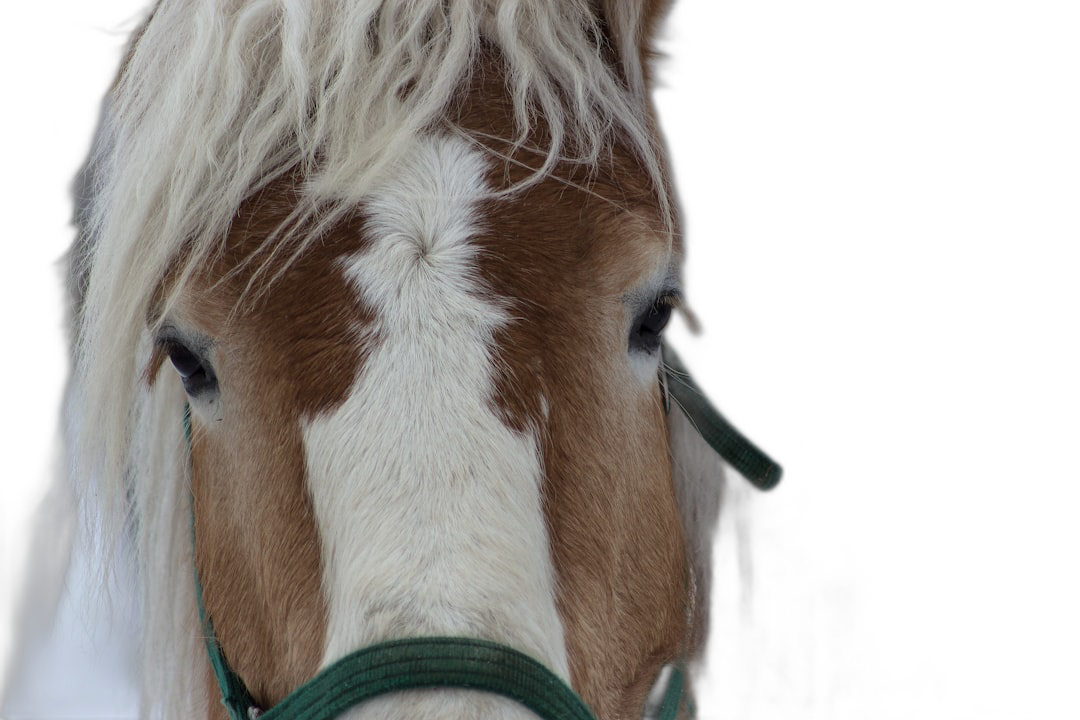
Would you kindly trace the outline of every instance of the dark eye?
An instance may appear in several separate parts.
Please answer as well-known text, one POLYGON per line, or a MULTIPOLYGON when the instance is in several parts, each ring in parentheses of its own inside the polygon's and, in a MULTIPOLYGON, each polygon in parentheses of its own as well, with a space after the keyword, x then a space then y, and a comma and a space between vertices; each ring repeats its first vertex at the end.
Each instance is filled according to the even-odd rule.
POLYGON ((653 353, 659 349, 662 333, 670 319, 675 299, 670 296, 663 296, 654 301, 650 307, 636 318, 631 333, 629 344, 630 351, 653 353))
POLYGON ((168 356, 172 364, 182 378, 188 379, 200 373, 206 373, 201 362, 196 355, 182 345, 170 344, 167 349, 168 356))
POLYGON ((216 389, 217 381, 213 373, 199 355, 180 343, 168 340, 165 344, 165 349, 172 364, 181 378, 186 392, 190 395, 195 396, 216 389))
POLYGON ((643 335, 654 335, 659 336, 669 322, 672 310, 671 305, 664 302, 658 302, 651 307, 649 311, 642 319, 640 325, 640 330, 643 335))

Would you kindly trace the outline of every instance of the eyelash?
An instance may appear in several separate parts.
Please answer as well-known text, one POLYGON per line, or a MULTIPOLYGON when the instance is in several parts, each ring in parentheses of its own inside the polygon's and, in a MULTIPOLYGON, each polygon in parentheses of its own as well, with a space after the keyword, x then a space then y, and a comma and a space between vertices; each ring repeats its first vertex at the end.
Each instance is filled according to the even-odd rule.
MULTIPOLYGON (((660 295, 652 305, 662 304, 672 309, 672 317, 678 316, 680 322, 693 335, 697 335, 701 330, 701 324, 698 320, 698 316, 694 314, 682 290, 678 290, 660 295)), ((671 322, 667 323, 671 327, 671 322)))

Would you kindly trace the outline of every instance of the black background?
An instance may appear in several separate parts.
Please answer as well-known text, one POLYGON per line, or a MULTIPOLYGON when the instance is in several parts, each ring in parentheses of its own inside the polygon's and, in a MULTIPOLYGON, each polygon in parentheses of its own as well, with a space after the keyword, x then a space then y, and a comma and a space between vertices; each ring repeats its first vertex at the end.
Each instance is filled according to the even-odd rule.
MULTIPOLYGON (((672 330, 688 364, 723 411, 786 466, 785 485, 769 497, 745 497, 744 525, 727 520, 718 551, 712 670, 702 684, 699 718, 890 717, 918 704, 915 698, 944 684, 950 648, 929 640, 924 589, 936 580, 911 559, 933 520, 913 510, 913 496, 928 506, 920 419, 936 412, 923 404, 923 385, 938 338, 913 305, 936 279, 914 260, 928 257, 923 231, 929 208, 940 202, 942 186, 933 173, 912 179, 927 153, 937 83, 913 88, 921 72, 919 38, 908 38, 903 18, 882 13, 851 17, 774 5, 716 10, 711 2, 680 3, 662 46, 673 55, 657 98, 684 207, 689 248, 686 284, 705 331, 697 338, 672 330), (750 548, 751 564, 739 566, 737 547, 750 548), (918 662, 908 654, 923 645, 918 662)), ((10 354, 17 359, 8 387, 27 397, 18 406, 14 438, 20 453, 29 445, 37 462, 10 480, 4 508, 6 600, 17 583, 25 519, 42 492, 65 367, 63 256, 73 237, 68 187, 89 150, 100 103, 144 12, 139 3, 77 3, 76 9, 27 21, 23 71, 13 94, 23 141, 16 142, 8 179, 16 185, 15 213, 32 209, 33 221, 14 234, 32 257, 8 267, 9 285, 25 284, 13 300, 10 354)))

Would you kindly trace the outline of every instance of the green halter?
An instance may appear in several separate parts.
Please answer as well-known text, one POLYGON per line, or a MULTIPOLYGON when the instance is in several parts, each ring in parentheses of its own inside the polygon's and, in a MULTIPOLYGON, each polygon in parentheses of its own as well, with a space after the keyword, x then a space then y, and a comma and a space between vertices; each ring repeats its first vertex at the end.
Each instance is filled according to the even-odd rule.
MULTIPOLYGON (((358 704, 385 694, 414 689, 455 688, 489 692, 517 701, 545 720, 597 720, 586 704, 565 682, 540 662, 508 646, 473 638, 433 637, 395 640, 365 647, 336 661, 265 712, 258 708, 241 678, 229 667, 204 607, 202 587, 196 569, 194 583, 207 652, 230 720, 331 720, 358 704)), ((780 481, 781 469, 723 418, 703 395, 673 351, 663 345, 661 381, 666 409, 672 396, 709 445, 759 489, 769 490, 780 481)), ((681 661, 672 668, 655 720, 675 720, 684 704, 690 717, 694 713, 687 697, 684 703, 685 669, 681 661)), ((191 445, 190 408, 185 404, 183 420, 186 442, 191 445)), ((192 506, 192 541, 194 545, 194 510, 192 506)))

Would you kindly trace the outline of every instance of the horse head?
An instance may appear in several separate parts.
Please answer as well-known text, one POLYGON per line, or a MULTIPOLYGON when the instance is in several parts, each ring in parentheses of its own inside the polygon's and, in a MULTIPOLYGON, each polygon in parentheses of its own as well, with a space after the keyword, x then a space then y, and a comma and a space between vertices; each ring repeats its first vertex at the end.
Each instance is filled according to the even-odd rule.
MULTIPOLYGON (((135 38, 110 97, 88 174, 91 195, 73 266, 79 310, 76 380, 82 462, 100 482, 108 516, 135 534, 144 602, 145 699, 154 714, 223 716, 219 687, 199 636, 212 625, 213 643, 258 707, 268 709, 356 649, 406 638, 469 637, 520 650, 573 689, 599 718, 639 716, 663 668, 696 658, 706 630, 709 545, 720 493, 713 459, 685 415, 669 411, 661 345, 666 320, 683 302, 679 217, 648 92, 651 37, 667 3, 506 0, 288 3, 159 3, 135 38)), ((457 688, 392 693, 353 708, 351 718, 531 717, 513 698, 457 688)), ((689 689, 676 710, 690 713, 689 689)))

